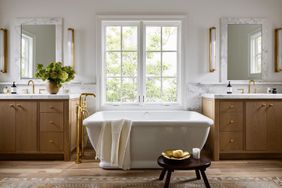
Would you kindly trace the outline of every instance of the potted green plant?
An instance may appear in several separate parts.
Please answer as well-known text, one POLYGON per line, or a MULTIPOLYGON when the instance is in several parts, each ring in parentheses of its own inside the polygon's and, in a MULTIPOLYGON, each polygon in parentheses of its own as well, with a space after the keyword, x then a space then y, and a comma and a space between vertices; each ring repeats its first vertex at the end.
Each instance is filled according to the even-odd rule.
POLYGON ((75 78, 75 72, 72 67, 68 66, 62 66, 64 65, 60 62, 50 62, 45 68, 42 64, 38 64, 36 68, 35 78, 41 78, 43 81, 48 80, 48 85, 47 89, 50 94, 57 94, 59 90, 63 83, 67 82, 75 78))

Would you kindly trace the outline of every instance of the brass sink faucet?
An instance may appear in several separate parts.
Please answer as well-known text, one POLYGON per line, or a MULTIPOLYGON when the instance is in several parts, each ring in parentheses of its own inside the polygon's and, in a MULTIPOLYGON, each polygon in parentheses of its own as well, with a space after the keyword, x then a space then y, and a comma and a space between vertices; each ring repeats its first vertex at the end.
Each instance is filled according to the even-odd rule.
POLYGON ((35 94, 35 85, 33 80, 29 80, 28 83, 28 87, 31 83, 32 85, 32 93, 35 94))
POLYGON ((251 84, 253 84, 254 88, 254 93, 256 93, 256 85, 254 80, 249 80, 248 89, 248 93, 251 93, 251 84))

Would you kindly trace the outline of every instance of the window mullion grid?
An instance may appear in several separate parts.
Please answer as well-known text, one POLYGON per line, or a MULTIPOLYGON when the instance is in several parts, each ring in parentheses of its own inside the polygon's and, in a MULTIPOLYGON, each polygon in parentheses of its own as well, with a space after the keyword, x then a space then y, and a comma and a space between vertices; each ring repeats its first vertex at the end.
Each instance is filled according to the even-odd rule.
POLYGON ((140 55, 139 70, 139 78, 140 82, 139 89, 139 97, 138 95, 139 100, 139 104, 141 104, 145 103, 145 99, 146 93, 145 94, 146 88, 146 67, 146 25, 145 27, 142 21, 140 24, 139 32, 140 32, 139 42, 139 46, 137 47, 141 48, 139 50, 140 55))
POLYGON ((123 26, 121 26, 121 30, 120 34, 121 32, 120 40, 121 38, 120 47, 121 51, 120 52, 120 60, 121 64, 120 71, 121 69, 120 76, 120 92, 119 90, 120 96, 120 100, 121 104, 123 102, 122 99, 123 82, 122 80, 123 76, 122 73, 123 75, 123 55, 122 51, 123 53, 122 49, 123 51, 122 45, 123 47, 123 26))
POLYGON ((160 96, 162 99, 163 95, 163 53, 162 49, 163 51, 162 46, 163 42, 162 38, 163 40, 162 34, 163 36, 163 27, 161 27, 161 31, 160 42, 160 49, 161 53, 160 54, 161 58, 160 56, 161 60, 160 58, 161 62, 161 71, 160 76, 161 90, 161 96, 160 96))

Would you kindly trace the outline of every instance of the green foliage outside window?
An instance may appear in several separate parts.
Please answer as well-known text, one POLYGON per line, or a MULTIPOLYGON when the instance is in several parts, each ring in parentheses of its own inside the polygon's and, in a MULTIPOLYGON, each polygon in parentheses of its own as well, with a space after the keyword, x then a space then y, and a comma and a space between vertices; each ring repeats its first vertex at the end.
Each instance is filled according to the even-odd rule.
MULTIPOLYGON (((106 78, 106 102, 137 102, 138 95, 137 90, 137 83, 138 61, 137 26, 106 26, 106 49, 105 56, 106 64, 105 62, 106 78)), ((177 27, 150 27, 152 26, 146 28, 146 40, 145 47, 146 51, 145 55, 146 63, 146 74, 144 79, 145 83, 146 97, 146 102, 177 102, 177 49, 177 27)))

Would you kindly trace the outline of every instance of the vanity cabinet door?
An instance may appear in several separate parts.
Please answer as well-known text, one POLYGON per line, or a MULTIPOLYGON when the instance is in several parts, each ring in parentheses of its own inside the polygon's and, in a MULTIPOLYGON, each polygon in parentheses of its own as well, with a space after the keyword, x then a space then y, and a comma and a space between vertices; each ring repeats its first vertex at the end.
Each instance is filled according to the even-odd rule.
POLYGON ((16 115, 16 151, 19 152, 32 152, 37 151, 37 102, 29 102, 23 101, 25 102, 16 102, 16 106, 17 110, 16 115))
POLYGON ((246 150, 249 151, 260 151, 267 150, 267 103, 263 101, 259 102, 246 102, 246 150))
POLYGON ((15 117, 16 109, 15 104, 14 102, 6 101, 1 101, 0 104, 0 152, 15 152, 15 117))
POLYGON ((282 102, 281 102, 272 101, 268 103, 267 108, 267 147, 269 151, 282 151, 282 102))

